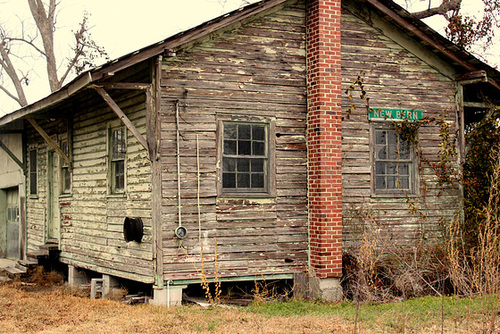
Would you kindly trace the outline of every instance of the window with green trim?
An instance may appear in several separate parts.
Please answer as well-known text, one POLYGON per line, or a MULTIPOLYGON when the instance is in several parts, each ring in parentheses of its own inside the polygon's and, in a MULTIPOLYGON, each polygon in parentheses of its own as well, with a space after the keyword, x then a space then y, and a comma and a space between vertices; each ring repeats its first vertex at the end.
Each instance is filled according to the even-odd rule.
POLYGON ((37 193, 37 149, 33 149, 29 151, 29 178, 30 184, 29 182, 30 190, 30 195, 36 195, 37 193))
MULTIPOLYGON (((71 176, 70 172, 69 167, 65 160, 61 158, 61 191, 63 194, 67 194, 71 192, 71 176)), ((65 140, 61 142, 61 149, 65 155, 69 157, 69 145, 67 140, 65 140)))
POLYGON ((110 139, 109 141, 110 145, 109 149, 110 169, 110 188, 112 194, 123 193, 125 190, 125 168, 126 146, 126 133, 124 128, 110 129, 110 139))

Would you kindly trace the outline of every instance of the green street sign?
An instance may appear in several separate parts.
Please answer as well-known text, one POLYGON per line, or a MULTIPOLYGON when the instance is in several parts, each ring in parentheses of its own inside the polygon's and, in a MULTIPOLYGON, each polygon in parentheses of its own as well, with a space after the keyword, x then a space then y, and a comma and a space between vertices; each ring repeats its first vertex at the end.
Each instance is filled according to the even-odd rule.
POLYGON ((368 116, 370 120, 403 120, 414 121, 419 120, 423 118, 423 110, 413 109, 405 109, 383 108, 371 108, 368 116))

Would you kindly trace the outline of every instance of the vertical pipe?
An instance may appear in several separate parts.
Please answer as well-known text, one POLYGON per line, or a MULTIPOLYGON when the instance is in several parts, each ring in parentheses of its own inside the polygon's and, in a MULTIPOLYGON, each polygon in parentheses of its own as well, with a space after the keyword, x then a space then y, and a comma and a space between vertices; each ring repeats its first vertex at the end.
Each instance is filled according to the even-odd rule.
POLYGON ((176 100, 175 104, 176 122, 176 142, 177 170, 177 183, 178 209, 178 223, 179 227, 182 226, 181 209, 181 186, 180 163, 180 143, 179 120, 179 100, 176 100))
POLYGON ((201 241, 201 223, 200 202, 200 173, 199 152, 199 145, 198 134, 196 134, 196 152, 197 172, 197 202, 198 218, 199 238, 200 243, 201 241))

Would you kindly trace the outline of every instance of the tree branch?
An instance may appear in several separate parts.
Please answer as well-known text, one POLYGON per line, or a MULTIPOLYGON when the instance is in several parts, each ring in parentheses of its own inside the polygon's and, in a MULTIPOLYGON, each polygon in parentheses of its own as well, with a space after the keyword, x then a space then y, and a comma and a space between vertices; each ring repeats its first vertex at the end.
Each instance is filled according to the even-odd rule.
POLYGON ((32 47, 39 53, 46 57, 47 57, 46 53, 35 45, 33 42, 23 38, 8 37, 6 40, 11 41, 17 41, 25 43, 32 47))
POLYGON ((429 8, 425 10, 417 12, 412 13, 413 15, 419 19, 427 18, 436 15, 441 15, 446 17, 448 12, 450 11, 454 11, 459 10, 461 6, 462 0, 443 0, 443 2, 437 7, 429 8))
MULTIPOLYGON (((11 93, 2 85, 0 85, 0 90, 2 91, 8 96, 14 100, 22 107, 23 107, 23 102, 22 104, 21 100, 11 93)), ((25 105, 27 105, 26 103, 25 105)))
POLYGON ((24 90, 21 84, 21 81, 18 76, 14 66, 5 47, 5 42, 3 39, 0 43, 0 66, 4 69, 11 80, 16 90, 18 97, 16 98, 5 89, 1 89, 8 94, 8 96, 12 97, 22 106, 26 106, 28 103, 25 95, 24 90))

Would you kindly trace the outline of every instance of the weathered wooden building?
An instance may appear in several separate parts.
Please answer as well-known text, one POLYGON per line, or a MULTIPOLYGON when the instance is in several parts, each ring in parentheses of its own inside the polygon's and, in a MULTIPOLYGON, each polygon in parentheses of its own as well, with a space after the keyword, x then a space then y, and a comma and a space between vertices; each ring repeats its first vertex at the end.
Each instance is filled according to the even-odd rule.
POLYGON ((451 215, 457 207, 453 189, 439 187, 432 165, 438 161, 442 130, 437 123, 423 122, 418 131, 418 149, 397 134, 394 123, 429 118, 439 119, 458 139, 452 165, 458 168, 463 150, 463 130, 467 108, 482 108, 475 91, 498 96, 500 74, 450 43, 389 0, 346 1, 328 0, 267 0, 245 7, 89 71, 46 98, 0 119, 0 130, 15 122, 24 122, 26 181, 26 253, 34 253, 43 246, 59 250, 59 261, 70 266, 70 279, 76 279, 81 268, 109 276, 153 284, 157 303, 178 303, 183 286, 199 282, 202 275, 230 281, 264 278, 292 279, 309 273, 311 289, 321 298, 332 299, 338 296, 343 246, 356 243, 356 228, 364 223, 362 217, 374 217, 391 238, 403 242, 421 235, 423 223, 430 234, 441 217, 451 215), (372 110, 365 108, 368 96, 372 110))

